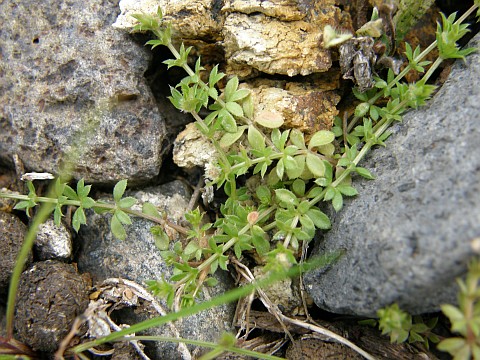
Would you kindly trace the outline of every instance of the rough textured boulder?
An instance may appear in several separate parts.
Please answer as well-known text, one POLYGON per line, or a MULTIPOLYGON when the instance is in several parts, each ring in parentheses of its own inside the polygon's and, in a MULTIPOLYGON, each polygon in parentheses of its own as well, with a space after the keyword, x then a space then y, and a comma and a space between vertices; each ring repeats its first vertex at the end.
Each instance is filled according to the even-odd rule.
MULTIPOLYGON (((225 52, 228 66, 227 70, 241 76, 250 76, 258 71, 270 74, 279 74, 291 76, 325 72, 331 67, 331 61, 330 51, 321 47, 323 29, 327 24, 338 26, 343 15, 339 8, 335 6, 335 2, 330 0, 320 1, 290 2, 254 1, 227 1, 224 10, 228 12, 223 29, 225 52)), ((349 26, 345 23, 341 26, 349 26)))
POLYGON ((0 3, 0 21, 3 25, 0 35, 2 61, 0 67, 0 162, 12 163, 12 154, 18 154, 28 170, 56 172, 65 155, 78 156, 73 174, 77 177, 84 177, 90 182, 110 183, 126 177, 131 183, 150 179, 158 174, 161 163, 161 149, 166 130, 161 114, 143 75, 147 69, 150 56, 146 48, 134 42, 128 34, 110 27, 118 13, 116 1, 99 2, 91 0, 77 2, 48 0, 41 5, 31 2, 4 1, 0 3), (75 150, 75 143, 80 149, 75 150))
MULTIPOLYGON (((480 89, 477 83, 480 73, 480 54, 474 53, 466 58, 466 62, 456 61, 448 80, 427 106, 406 114, 402 123, 395 126, 386 148, 375 149, 362 165, 374 171, 377 178, 372 181, 354 179, 360 195, 346 202, 344 208, 334 216, 333 227, 316 246, 316 253, 343 248, 345 255, 325 271, 313 271, 305 276, 306 289, 319 307, 337 313, 373 316, 377 309, 396 302, 404 309, 413 313, 436 311, 443 302, 455 302, 457 289, 455 278, 464 274, 469 260, 475 253, 471 245, 477 243, 480 236, 480 149, 478 119, 480 111, 480 89)), ((480 38, 478 34, 469 46, 479 47, 480 38)))

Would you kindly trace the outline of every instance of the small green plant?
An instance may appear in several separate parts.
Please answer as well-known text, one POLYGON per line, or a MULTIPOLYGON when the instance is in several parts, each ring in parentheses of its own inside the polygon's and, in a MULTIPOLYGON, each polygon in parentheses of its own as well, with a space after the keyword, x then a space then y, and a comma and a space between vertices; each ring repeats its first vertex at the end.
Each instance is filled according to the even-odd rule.
POLYGON ((475 259, 469 265, 469 270, 465 280, 458 279, 459 290, 458 299, 458 307, 448 304, 441 306, 442 312, 449 318, 451 325, 451 331, 458 334, 459 336, 446 339, 441 341, 437 347, 440 350, 448 352, 453 356, 455 360, 480 359, 480 288, 479 284, 480 278, 480 259, 475 259))
POLYGON ((439 343, 439 337, 431 331, 437 325, 438 318, 433 318, 426 322, 425 324, 421 316, 417 316, 413 317, 399 308, 398 304, 393 304, 377 311, 379 319, 378 322, 379 329, 382 331, 382 335, 389 335, 391 343, 402 343, 408 340, 409 343, 422 342, 427 349, 429 348, 429 342, 435 343, 439 343))
POLYGON ((451 331, 460 336, 447 338, 440 341, 440 337, 433 333, 432 329, 436 326, 438 318, 432 318, 425 324, 420 316, 413 317, 399 308, 398 304, 393 304, 378 311, 379 320, 370 319, 362 322, 369 325, 378 325, 383 335, 389 335, 391 343, 401 343, 407 341, 411 343, 422 342, 428 350, 429 342, 438 343, 437 349, 451 354, 457 360, 480 359, 480 259, 473 259, 470 264, 465 280, 457 279, 459 287, 458 301, 459 307, 449 304, 441 305, 441 310, 451 323, 451 331))

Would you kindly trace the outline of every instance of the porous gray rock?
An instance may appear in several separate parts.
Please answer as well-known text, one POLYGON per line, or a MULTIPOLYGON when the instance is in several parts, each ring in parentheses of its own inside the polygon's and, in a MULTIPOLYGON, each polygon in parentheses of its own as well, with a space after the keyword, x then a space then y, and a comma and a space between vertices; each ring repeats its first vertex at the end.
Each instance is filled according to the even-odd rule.
MULTIPOLYGON (((109 278, 122 278, 133 281, 145 287, 145 280, 168 279, 172 274, 172 268, 166 264, 160 255, 160 250, 156 247, 154 238, 150 231, 150 227, 154 224, 144 219, 132 217, 132 225, 126 226, 127 238, 122 241, 115 239, 110 231, 108 215, 99 215, 88 211, 87 218, 87 226, 82 226, 79 232, 79 239, 82 244, 78 261, 78 267, 83 272, 89 272, 96 282, 109 278)), ((222 332, 229 330, 233 318, 234 308, 230 303, 200 313, 174 323, 181 336, 187 338, 208 341, 216 341, 222 332)), ((147 201, 153 204, 161 211, 165 211, 169 220, 176 222, 183 218, 190 199, 190 189, 182 182, 178 180, 156 187, 148 188, 127 194, 138 199, 140 204, 147 201)), ((180 357, 176 344, 161 342, 147 343, 150 348, 152 358, 163 359, 175 359, 180 357)), ((205 298, 212 297, 229 289, 232 285, 226 273, 220 273, 215 277, 220 281, 217 286, 206 289, 205 298)), ((154 315, 146 313, 137 314, 127 311, 120 316, 123 322, 132 324, 143 320, 154 315)), ((174 336, 167 326, 148 330, 146 334, 164 336, 174 336)), ((171 229, 166 231, 174 239, 175 231, 171 229)), ((168 308, 162 301, 163 307, 168 308)))
POLYGON ((13 155, 18 154, 28 170, 56 173, 66 154, 75 158, 74 177, 83 177, 90 182, 111 183, 127 177, 132 183, 148 180, 158 175, 161 164, 161 148, 166 132, 163 117, 143 75, 147 69, 151 54, 142 44, 134 42, 128 33, 110 27, 118 14, 117 1, 60 1, 46 0, 40 7, 36 2, 7 0, 0 3, 0 21, 3 25, 0 34, 1 49, 0 82, 0 161, 10 163, 13 155))
MULTIPOLYGON (((327 269, 313 271, 305 275, 306 289, 319 307, 336 313, 375 316, 378 309, 395 302, 403 309, 414 314, 437 311, 441 303, 455 303, 458 289, 454 279, 465 274, 467 264, 475 253, 474 246, 480 237, 480 143, 478 120, 480 110, 480 88, 477 83, 480 73, 480 55, 477 51, 462 61, 456 62, 446 83, 426 106, 405 114, 403 123, 394 126, 386 148, 374 149, 362 164, 377 176, 373 181, 355 179, 354 184, 360 193, 357 197, 346 201, 343 209, 333 216, 333 227, 316 246, 316 254, 338 249, 345 250, 345 255, 327 269)), ((468 46, 479 48, 480 34, 468 46)))
POLYGON ((35 249, 37 258, 41 260, 47 260, 52 259, 62 261, 67 261, 71 259, 73 248, 72 235, 63 223, 57 226, 52 219, 47 219, 47 221, 39 226, 37 233, 37 237, 35 241, 35 249))

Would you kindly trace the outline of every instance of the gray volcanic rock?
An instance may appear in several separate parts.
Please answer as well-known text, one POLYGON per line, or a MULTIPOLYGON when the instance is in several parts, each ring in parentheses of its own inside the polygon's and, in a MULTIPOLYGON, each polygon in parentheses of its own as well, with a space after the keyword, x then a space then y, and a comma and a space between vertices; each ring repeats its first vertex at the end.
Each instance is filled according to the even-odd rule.
POLYGON ((161 147, 166 132, 163 119, 143 75, 147 68, 150 57, 147 48, 135 43, 127 33, 111 28, 112 24, 118 14, 117 1, 43 1, 40 7, 36 2, 7 0, 0 3, 0 21, 3 25, 0 34, 1 51, 0 59, 0 161, 10 163, 14 153, 18 154, 28 170, 56 172, 66 154, 79 156, 73 174, 78 178, 83 177, 90 182, 111 183, 127 177, 131 183, 150 179, 158 174, 161 163, 161 147), (81 150, 73 151, 76 143, 81 150))
MULTIPOLYGON (((480 53, 467 56, 466 62, 456 61, 448 80, 426 107, 405 114, 403 123, 393 126, 393 135, 388 139, 386 148, 375 149, 362 165, 373 170, 377 178, 372 181, 357 179, 354 183, 359 192, 357 197, 347 201, 343 209, 334 216, 332 228, 317 245, 316 253, 342 248, 347 254, 325 271, 314 271, 305 275, 306 288, 319 307, 337 313, 374 316, 379 308, 397 302, 401 308, 413 313, 437 311, 442 303, 456 303, 457 288, 455 278, 464 274, 469 260, 475 254, 474 247, 480 237, 480 135, 478 123, 480 111, 480 88, 477 81, 480 77, 480 53)), ((479 48, 480 34, 468 45, 479 48)))

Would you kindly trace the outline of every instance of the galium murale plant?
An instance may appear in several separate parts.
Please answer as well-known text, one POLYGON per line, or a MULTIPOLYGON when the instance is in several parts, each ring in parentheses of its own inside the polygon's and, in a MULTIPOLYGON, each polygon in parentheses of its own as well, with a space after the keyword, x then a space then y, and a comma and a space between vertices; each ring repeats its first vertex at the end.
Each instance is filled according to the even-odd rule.
MULTIPOLYGON (((266 269, 288 268, 299 261, 299 248, 312 240, 317 230, 327 230, 331 226, 329 218, 320 208, 330 203, 337 212, 342 208, 344 197, 356 196, 357 192, 351 183, 355 175, 373 180, 373 175, 359 164, 372 147, 384 144, 389 135, 388 128, 408 109, 424 105, 436 88, 426 83, 444 59, 463 58, 474 50, 460 49, 456 42, 469 31, 464 19, 480 5, 476 0, 475 5, 456 22, 454 14, 448 17, 442 15, 442 23, 437 26, 437 41, 425 49, 406 47, 407 67, 397 75, 390 69, 386 79, 375 77, 375 87, 362 93, 354 89, 354 94, 361 102, 356 108, 354 116, 346 122, 336 119, 332 131, 323 130, 315 133, 308 141, 300 131, 293 129, 281 129, 284 121, 276 117, 256 118, 253 102, 249 90, 240 88, 238 77, 230 77, 221 92, 217 84, 227 77, 215 66, 208 75, 208 81, 202 81, 203 68, 199 58, 191 68, 188 61, 191 48, 185 48, 183 44, 177 49, 172 42, 170 24, 163 22, 160 8, 156 15, 135 15, 138 23, 134 31, 151 31, 156 38, 146 43, 153 47, 166 46, 174 56, 165 62, 168 67, 181 67, 187 74, 176 87, 171 87, 170 101, 178 110, 192 114, 199 131, 212 142, 217 152, 216 164, 209 173, 208 185, 223 189, 228 198, 220 208, 220 215, 215 222, 208 222, 198 208, 186 214, 190 229, 172 223, 151 204, 145 203, 141 211, 132 210, 135 199, 123 196, 127 185, 125 180, 118 183, 113 190, 113 203, 100 202, 89 197, 90 187, 80 180, 75 189, 60 179, 56 180, 48 196, 38 196, 32 182, 26 182, 30 193, 23 195, 0 192, 0 197, 20 200, 15 208, 26 210, 27 214, 39 203, 47 204, 45 215, 53 211, 55 222, 60 223, 65 205, 76 207, 71 223, 76 231, 86 223, 85 209, 92 209, 100 213, 111 213, 111 232, 121 240, 126 236, 124 226, 131 223, 130 215, 149 219, 157 224, 151 229, 166 261, 174 267, 174 274, 171 279, 153 280, 148 284, 153 292, 164 297, 170 306, 178 304, 178 308, 199 307, 194 303, 204 284, 215 285, 215 280, 211 276, 219 269, 227 270, 230 255, 240 259, 254 252, 266 269), (189 240, 185 246, 180 243, 170 244, 163 228, 167 225, 174 228, 189 240), (417 83, 407 84, 400 81, 410 71, 416 71, 424 75, 417 83), (258 177, 259 185, 253 191, 240 182, 241 176, 258 177), (437 46, 440 56, 432 64, 422 59, 437 46), (204 119, 200 114, 202 108, 210 111, 204 119), (377 105, 381 99, 385 105, 377 105)), ((11 287, 7 315, 7 325, 11 330, 15 292, 23 261, 35 238, 31 236, 24 246, 11 287)), ((133 327, 117 336, 123 336, 139 329, 133 327)), ((339 45, 333 33, 329 43, 339 45)), ((158 323, 142 324, 141 329, 158 323)), ((113 335, 99 343, 114 339, 113 335)))

